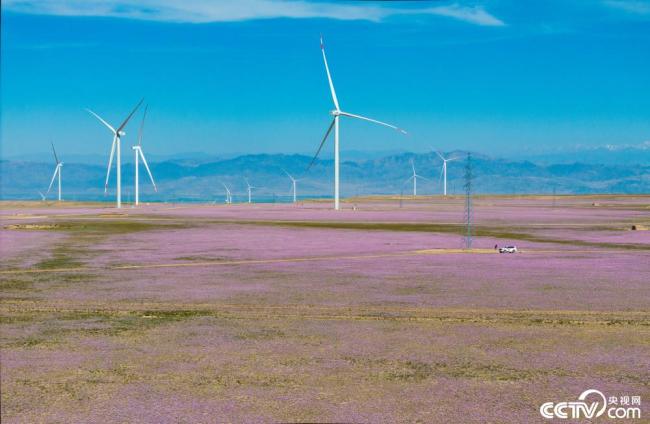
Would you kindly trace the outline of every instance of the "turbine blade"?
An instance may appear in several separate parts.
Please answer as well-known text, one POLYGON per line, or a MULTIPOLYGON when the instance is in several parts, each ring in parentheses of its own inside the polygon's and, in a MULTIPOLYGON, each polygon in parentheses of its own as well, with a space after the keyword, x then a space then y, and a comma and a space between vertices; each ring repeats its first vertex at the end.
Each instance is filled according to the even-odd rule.
POLYGON ((226 203, 230 203, 231 201, 231 196, 229 188, 227 187, 225 183, 221 182, 222 185, 226 191, 226 203))
POLYGON ((43 202, 46 198, 46 197, 42 192, 38 191, 38 192, 41 197, 43 202))
POLYGON ((138 145, 141 146, 141 144, 143 133, 143 129, 145 120, 147 113, 148 107, 148 103, 145 107, 144 112, 139 130, 138 139, 138 145))
POLYGON ((335 123, 336 118, 333 119, 323 139, 322 140, 316 153, 306 170, 307 171, 312 167, 316 160, 320 152, 332 129, 335 123))
POLYGON ((336 109, 336 110, 340 110, 339 104, 337 98, 333 83, 327 61, 325 52, 324 47, 323 37, 321 36, 320 40, 320 44, 324 62, 328 80, 331 92, 333 102, 336 109))
POLYGON ((435 152, 443 161, 447 160, 436 150, 435 151, 435 152))
POLYGON ((91 110, 86 108, 85 110, 92 114, 94 116, 107 127, 115 134, 116 133, 115 129, 102 118, 97 114, 91 110))
POLYGON ((108 166, 107 169, 107 173, 105 183, 105 192, 106 194, 107 190, 112 163, 115 151, 116 145, 116 136, 114 136, 114 137, 109 158, 108 166))
POLYGON ((444 167, 441 167, 441 170, 439 178, 439 184, 442 180, 444 169, 444 167))
POLYGON ((283 168, 282 167, 283 172, 293 181, 296 180, 283 168))
POLYGON ((57 165, 60 163, 57 156, 53 143, 54 142, 51 142, 52 148, 56 163, 57 163, 57 165))
POLYGON ((394 129, 404 134, 408 133, 404 130, 394 125, 373 119, 362 116, 349 113, 345 112, 341 112, 341 115, 368 121, 394 129))
POLYGON ((415 170, 413 161, 411 160, 412 169, 413 173, 413 175, 416 175, 416 171, 415 170))
POLYGON ((132 111, 127 117, 117 130, 116 132, 118 133, 123 129, 134 114, 143 102, 144 100, 144 98, 143 97, 137 105, 136 105, 132 111))
POLYGON ((141 149, 138 149, 139 154, 141 158, 149 176, 155 191, 157 192, 157 188, 153 177, 151 172, 148 166, 148 164, 144 155, 141 149))
POLYGON ((50 194, 49 193, 53 184, 58 171, 59 171, 59 167, 57 166, 52 176, 51 181, 50 183, 47 191, 46 194, 50 194))

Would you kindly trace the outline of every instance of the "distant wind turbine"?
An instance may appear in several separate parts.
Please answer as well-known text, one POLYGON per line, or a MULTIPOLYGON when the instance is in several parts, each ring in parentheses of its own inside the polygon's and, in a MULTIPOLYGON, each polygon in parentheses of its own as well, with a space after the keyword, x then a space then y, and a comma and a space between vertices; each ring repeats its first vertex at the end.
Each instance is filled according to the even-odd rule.
POLYGON ((283 169, 283 172, 289 177, 292 182, 292 189, 293 199, 293 203, 296 203, 297 199, 296 186, 297 181, 300 181, 300 179, 296 179, 291 176, 287 171, 283 169))
POLYGON ((223 183, 222 184, 226 191, 226 196, 225 203, 227 204, 231 204, 232 202, 232 198, 230 189, 225 185, 227 184, 223 183))
POLYGON ((443 190, 443 195, 446 196, 447 194, 447 162, 448 162, 460 159, 459 157, 447 158, 444 157, 440 152, 436 151, 434 152, 442 159, 443 163, 443 165, 441 171, 441 177, 445 176, 444 177, 443 190))
POLYGON ((425 180, 429 180, 428 179, 416 173, 416 172, 413 161, 411 159, 411 165, 413 174, 412 175, 412 176, 405 181, 405 184, 409 182, 411 180, 413 180, 413 197, 417 196, 417 179, 420 178, 425 180))
POLYGON ((46 195, 49 194, 55 179, 58 175, 58 199, 59 203, 62 199, 61 192, 61 170, 63 163, 59 161, 58 157, 55 150, 53 143, 51 143, 54 156, 56 164, 55 170, 51 180, 50 184, 46 193, 46 195))
POLYGON ((320 45, 331 93, 332 98, 335 109, 329 113, 334 117, 315 155, 307 169, 311 168, 319 154, 333 127, 334 129, 334 165, 335 169, 334 174, 335 181, 334 184, 335 210, 340 210, 340 193, 339 189, 340 177, 339 168, 340 168, 339 145, 339 120, 340 116, 345 116, 371 122, 397 130, 406 135, 406 131, 390 124, 366 117, 345 112, 340 109, 336 94, 329 69, 324 48, 323 38, 321 36, 320 45))
POLYGON ((113 140, 108 165, 105 186, 105 194, 107 191, 108 183, 114 154, 117 152, 116 165, 117 181, 116 204, 116 208, 121 208, 121 155, 120 144, 121 138, 126 134, 123 130, 131 118, 140 106, 144 100, 142 98, 132 111, 116 130, 97 114, 89 109, 85 109, 94 116, 113 133, 113 140))
POLYGON ((248 203, 252 203, 252 188, 258 188, 250 185, 248 180, 245 177, 245 181, 247 185, 248 201, 248 203))
POLYGON ((143 133, 143 129, 148 107, 146 104, 139 131, 138 140, 138 144, 131 147, 134 151, 135 179, 135 206, 139 205, 139 158, 141 158, 150 178, 152 184, 155 192, 157 192, 157 188, 151 172, 149 168, 141 146, 143 133))

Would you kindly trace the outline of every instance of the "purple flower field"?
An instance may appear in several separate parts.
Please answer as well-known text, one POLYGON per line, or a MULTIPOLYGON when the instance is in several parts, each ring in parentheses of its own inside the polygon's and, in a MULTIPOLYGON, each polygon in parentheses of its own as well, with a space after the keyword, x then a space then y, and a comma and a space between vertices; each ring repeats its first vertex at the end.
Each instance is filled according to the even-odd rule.
POLYGON ((641 396, 643 417, 650 415, 650 231, 631 231, 631 226, 650 227, 650 196, 560 197, 552 207, 550 197, 482 197, 476 199, 473 251, 462 251, 462 199, 423 198, 399 203, 399 199, 358 199, 336 214, 327 202, 292 205, 151 205, 120 210, 81 204, 6 203, 0 208, 1 284, 0 324, 2 423, 61 422, 368 422, 453 422, 466 423, 545 422, 537 410, 542 403, 574 400, 586 389, 597 389, 609 396, 641 396), (493 245, 517 244, 520 254, 497 254, 493 245))

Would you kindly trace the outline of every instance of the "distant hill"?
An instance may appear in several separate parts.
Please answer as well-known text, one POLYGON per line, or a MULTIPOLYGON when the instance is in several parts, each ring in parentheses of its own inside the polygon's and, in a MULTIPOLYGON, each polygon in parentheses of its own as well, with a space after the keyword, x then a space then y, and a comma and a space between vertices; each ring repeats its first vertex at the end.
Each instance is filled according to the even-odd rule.
MULTIPOLYGON (((291 184, 282 169, 301 179, 298 184, 300 196, 323 197, 332 196, 333 164, 331 159, 320 160, 306 173, 311 157, 305 155, 259 154, 220 159, 196 154, 160 162, 153 158, 150 165, 159 188, 158 194, 153 192, 145 172, 140 173, 143 200, 194 200, 198 201, 221 200, 223 196, 222 182, 227 184, 241 197, 245 191, 244 176, 256 187, 255 194, 260 200, 288 200, 291 184)), ((502 194, 549 193, 555 189, 558 194, 619 193, 650 193, 650 161, 626 161, 619 164, 605 164, 578 162, 536 163, 529 160, 509 160, 472 153, 476 192, 502 194)), ((414 163, 418 173, 428 179, 418 181, 418 193, 423 194, 438 194, 442 189, 440 181, 441 161, 435 154, 398 153, 368 159, 343 161, 341 169, 342 196, 410 193, 411 185, 404 182, 412 173, 410 162, 414 163)), ((2 160, 0 164, 0 196, 4 199, 39 199, 38 191, 46 191, 54 168, 52 162, 16 160, 2 160)), ((105 165, 74 163, 68 160, 62 168, 64 199, 95 199, 103 197, 105 165)), ((457 151, 447 153, 462 159, 448 163, 448 188, 450 193, 460 193, 462 189, 466 152, 457 151)), ((125 163, 122 167, 124 199, 128 200, 133 186, 133 164, 125 163)), ((115 176, 113 169, 109 185, 110 195, 114 193, 115 176)))
POLYGON ((541 164, 575 163, 576 162, 590 164, 613 165, 646 165, 650 164, 650 140, 638 145, 631 146, 627 145, 612 145, 596 147, 576 147, 569 149, 538 154, 532 154, 519 157, 525 159, 541 164))

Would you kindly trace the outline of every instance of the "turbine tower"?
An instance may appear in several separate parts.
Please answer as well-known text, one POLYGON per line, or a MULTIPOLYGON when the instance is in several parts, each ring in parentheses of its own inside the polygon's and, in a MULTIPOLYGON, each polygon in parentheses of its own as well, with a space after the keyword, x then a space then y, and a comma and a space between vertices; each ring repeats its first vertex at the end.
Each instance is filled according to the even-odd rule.
POLYGON ((443 193, 445 197, 447 194, 447 162, 453 161, 459 159, 459 157, 449 158, 445 158, 440 152, 436 151, 434 152, 442 159, 443 163, 443 165, 441 171, 441 176, 442 178, 444 175, 443 193))
MULTIPOLYGON (((58 157, 55 150, 53 143, 51 143, 54 156, 56 164, 55 170, 51 180, 50 184, 46 193, 46 195, 49 194, 55 179, 58 175, 58 199, 59 203, 62 199, 61 192, 61 170, 63 163, 59 161, 58 157)), ((43 197, 43 201, 46 197, 41 194, 43 197)))
POLYGON ((366 117, 345 112, 340 109, 327 61, 324 46, 323 39, 321 36, 320 44, 326 72, 333 102, 335 108, 329 113, 334 117, 315 155, 307 169, 310 169, 318 156, 333 127, 334 129, 334 179, 334 194, 335 202, 334 206, 335 210, 340 210, 340 192, 339 187, 340 179, 339 134, 339 117, 345 116, 371 122, 391 128, 406 134, 406 131, 390 124, 366 117))
POLYGON ((258 188, 250 185, 248 180, 245 177, 245 181, 247 185, 248 201, 249 204, 252 203, 252 188, 258 188))
POLYGON ((116 207, 121 209, 121 155, 120 144, 121 138, 126 134, 123 130, 130 119, 140 106, 144 100, 142 98, 132 111, 116 130, 97 114, 89 109, 85 109, 94 116, 113 133, 113 140, 108 165, 105 186, 105 194, 107 191, 108 183, 114 154, 117 152, 116 165, 117 180, 116 203, 116 207))
POLYGON ((292 182, 292 187, 293 203, 296 203, 297 199, 296 186, 297 181, 301 181, 298 179, 296 179, 291 176, 287 171, 283 169, 283 172, 289 177, 292 182))
POLYGON ((138 140, 138 144, 132 147, 135 157, 134 156, 135 174, 135 206, 139 205, 139 158, 141 158, 150 178, 152 184, 155 192, 157 192, 157 188, 151 172, 149 168, 145 157, 142 150, 141 144, 142 140, 144 123, 148 108, 146 104, 139 131, 138 140))
POLYGON ((230 190, 225 184, 226 183, 222 183, 222 184, 226 191, 226 196, 225 203, 227 204, 231 204, 232 202, 232 198, 230 190))
POLYGON ((425 180, 429 180, 428 179, 416 173, 416 172, 413 161, 411 160, 412 171, 413 173, 411 177, 406 180, 404 184, 408 183, 411 180, 413 180, 413 197, 417 196, 417 179, 420 178, 425 180))

